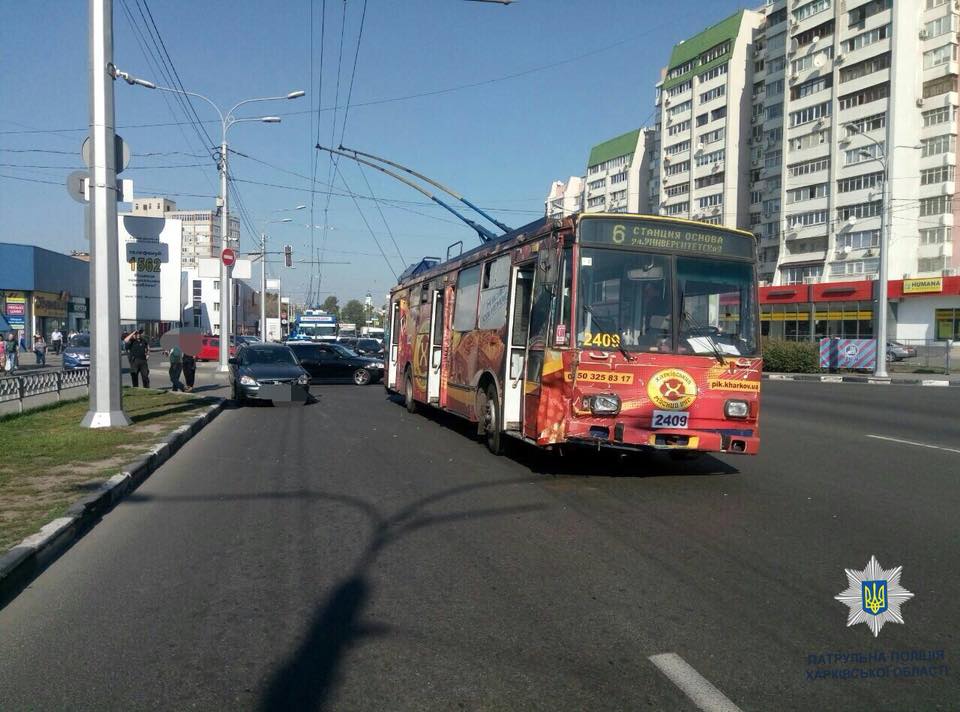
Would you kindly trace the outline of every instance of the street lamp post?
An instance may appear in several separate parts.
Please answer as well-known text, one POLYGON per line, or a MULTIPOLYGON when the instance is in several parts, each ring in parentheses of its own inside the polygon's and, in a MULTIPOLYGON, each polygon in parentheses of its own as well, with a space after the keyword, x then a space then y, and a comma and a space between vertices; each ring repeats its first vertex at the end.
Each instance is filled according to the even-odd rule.
POLYGON ((861 135, 873 143, 877 149, 876 156, 865 150, 858 153, 869 160, 875 160, 880 163, 883 171, 880 232, 880 251, 878 271, 876 345, 876 355, 874 377, 887 378, 886 357, 888 302, 888 281, 889 237, 887 233, 888 189, 889 178, 885 144, 867 135, 853 124, 846 124, 847 130, 854 134, 861 135))
MULTIPOLYGON (((292 222, 292 218, 281 218, 283 219, 265 221, 261 224, 260 243, 261 281, 260 279, 260 338, 262 342, 267 342, 266 317, 266 243, 267 237, 265 233, 266 226, 270 224, 284 223, 288 223, 292 222)), ((299 205, 294 208, 275 210, 273 213, 298 211, 306 208, 306 205, 299 205)))
MULTIPOLYGON (((249 103, 298 98, 306 95, 303 90, 293 91, 285 95, 246 99, 235 104, 226 114, 209 98, 199 93, 161 86, 149 81, 132 76, 125 72, 115 70, 115 76, 124 79, 129 84, 152 89, 196 97, 205 101, 217 111, 221 124, 221 138, 219 167, 220 177, 220 221, 221 253, 229 244, 228 153, 227 132, 234 124, 246 122, 279 123, 282 118, 275 116, 238 118, 233 114, 239 107, 249 103)), ((219 358, 218 371, 227 373, 229 360, 231 300, 231 280, 232 268, 228 268, 221 258, 220 273, 220 321, 219 358)))

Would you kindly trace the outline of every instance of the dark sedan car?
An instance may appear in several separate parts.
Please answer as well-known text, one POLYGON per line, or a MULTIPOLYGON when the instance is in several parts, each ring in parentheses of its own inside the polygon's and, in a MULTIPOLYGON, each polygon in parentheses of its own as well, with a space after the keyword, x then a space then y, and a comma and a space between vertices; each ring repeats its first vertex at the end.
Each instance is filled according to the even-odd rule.
POLYGON ((381 360, 362 356, 338 343, 288 342, 288 345, 296 355, 302 367, 310 373, 311 383, 326 383, 351 382, 357 385, 366 385, 382 380, 384 365, 381 360))
POLYGON ((309 394, 310 375, 301 367, 291 349, 285 345, 258 343, 241 347, 236 356, 230 359, 230 379, 234 401, 241 403, 247 399, 258 399, 276 401, 306 401, 309 394))

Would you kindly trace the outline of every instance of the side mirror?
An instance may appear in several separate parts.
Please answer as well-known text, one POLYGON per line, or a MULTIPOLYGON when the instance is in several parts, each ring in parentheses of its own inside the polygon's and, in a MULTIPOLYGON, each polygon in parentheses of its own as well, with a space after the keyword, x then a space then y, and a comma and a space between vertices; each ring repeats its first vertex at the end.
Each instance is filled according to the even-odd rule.
POLYGON ((230 357, 227 362, 231 365, 239 365, 239 361, 238 358, 234 357, 230 357))

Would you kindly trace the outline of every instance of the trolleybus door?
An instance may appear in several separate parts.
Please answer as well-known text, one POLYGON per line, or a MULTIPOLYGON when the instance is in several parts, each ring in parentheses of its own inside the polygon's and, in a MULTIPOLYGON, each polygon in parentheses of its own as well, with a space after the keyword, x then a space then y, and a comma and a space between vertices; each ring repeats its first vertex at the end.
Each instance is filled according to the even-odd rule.
POLYGON ((440 393, 441 371, 444 307, 443 292, 441 288, 433 292, 431 315, 429 362, 427 377, 428 384, 427 391, 427 403, 439 403, 440 393))
POLYGON ((400 336, 400 307, 399 300, 392 302, 391 309, 391 318, 390 341, 388 349, 388 359, 387 387, 393 389, 397 389, 397 370, 398 348, 400 336))
POLYGON ((550 315, 552 304, 552 290, 555 285, 557 261, 555 250, 545 244, 538 254, 537 266, 534 273, 529 322, 527 346, 527 353, 524 366, 525 371, 523 389, 523 435, 536 440, 539 436, 538 410, 541 396, 541 379, 547 341, 550 315))
POLYGON ((519 430, 522 419, 522 414, 524 383, 524 369, 528 339, 528 329, 530 309, 530 300, 533 283, 534 269, 532 265, 514 267, 511 282, 510 307, 507 340, 508 344, 503 391, 503 421, 506 430, 519 430))

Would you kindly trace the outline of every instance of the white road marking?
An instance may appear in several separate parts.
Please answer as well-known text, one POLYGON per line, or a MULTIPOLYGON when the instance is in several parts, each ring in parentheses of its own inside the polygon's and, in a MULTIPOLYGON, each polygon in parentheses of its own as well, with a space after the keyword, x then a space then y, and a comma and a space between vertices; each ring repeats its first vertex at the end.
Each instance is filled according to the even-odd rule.
POLYGON ((906 440, 884 436, 867 434, 866 437, 881 440, 910 445, 960 454, 960 449, 946 447, 930 444, 906 440))
POLYGON ((697 707, 705 712, 743 712, 736 705, 678 655, 674 653, 664 653, 651 656, 648 659, 667 677, 684 692, 697 707))
POLYGON ((921 381, 921 385, 926 386, 942 387, 946 387, 950 385, 950 382, 946 380, 924 379, 921 381))

